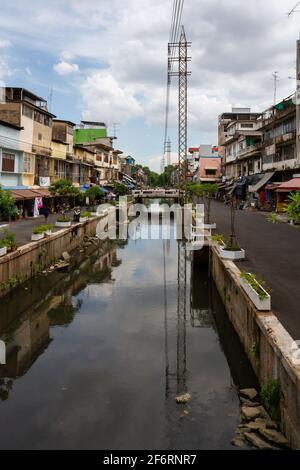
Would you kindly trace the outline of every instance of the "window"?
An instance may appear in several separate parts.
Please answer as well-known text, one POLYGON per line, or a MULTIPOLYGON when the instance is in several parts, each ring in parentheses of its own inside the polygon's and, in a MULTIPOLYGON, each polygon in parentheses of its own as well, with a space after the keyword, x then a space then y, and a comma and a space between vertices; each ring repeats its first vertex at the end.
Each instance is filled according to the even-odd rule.
POLYGON ((38 111, 34 111, 34 119, 35 121, 40 123, 43 124, 43 114, 38 111))
POLYGON ((245 128, 253 128, 254 126, 254 124, 252 123, 243 123, 242 125, 241 123, 241 128, 247 129, 245 128))
POLYGON ((42 141, 42 134, 40 133, 38 133, 38 140, 41 141, 42 141))
POLYGON ((211 175, 215 176, 216 175, 216 171, 218 170, 214 169, 206 169, 205 172, 206 170, 206 175, 211 175))
POLYGON ((33 168, 33 156, 29 154, 25 154, 24 156, 23 165, 23 172, 28 174, 32 174, 34 173, 33 168))
POLYGON ((3 152, 2 157, 2 171, 9 172, 14 172, 15 170, 15 154, 14 154, 3 152))
POLYGON ((51 127, 52 125, 52 121, 49 116, 46 116, 45 114, 44 119, 44 125, 48 127, 51 127))
POLYGON ((25 105, 23 105, 23 115, 30 118, 31 120, 33 117, 33 111, 29 106, 25 105))

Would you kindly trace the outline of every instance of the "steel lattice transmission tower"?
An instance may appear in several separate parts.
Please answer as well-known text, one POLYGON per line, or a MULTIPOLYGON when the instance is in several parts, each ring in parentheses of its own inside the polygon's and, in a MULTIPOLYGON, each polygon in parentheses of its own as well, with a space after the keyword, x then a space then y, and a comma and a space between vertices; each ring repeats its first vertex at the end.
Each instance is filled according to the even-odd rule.
POLYGON ((191 73, 188 69, 188 63, 191 59, 188 55, 188 48, 191 47, 191 43, 187 42, 184 27, 182 25, 179 42, 169 44, 169 60, 171 63, 174 61, 178 62, 178 71, 170 72, 170 76, 178 76, 178 154, 179 176, 179 184, 181 188, 185 185, 187 177, 187 99, 188 77, 191 73), (174 58, 172 52, 175 47, 177 53, 174 58))
POLYGON ((166 158, 167 158, 166 162, 167 166, 170 166, 171 164, 171 140, 169 139, 166 144, 166 158))

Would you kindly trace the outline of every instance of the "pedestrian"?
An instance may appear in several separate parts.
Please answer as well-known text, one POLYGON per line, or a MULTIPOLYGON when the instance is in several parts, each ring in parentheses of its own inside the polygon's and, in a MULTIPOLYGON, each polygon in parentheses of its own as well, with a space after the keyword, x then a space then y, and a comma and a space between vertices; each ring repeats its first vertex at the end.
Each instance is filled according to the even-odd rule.
POLYGON ((47 222, 50 212, 50 210, 48 206, 46 205, 44 208, 43 212, 45 219, 46 223, 47 222))

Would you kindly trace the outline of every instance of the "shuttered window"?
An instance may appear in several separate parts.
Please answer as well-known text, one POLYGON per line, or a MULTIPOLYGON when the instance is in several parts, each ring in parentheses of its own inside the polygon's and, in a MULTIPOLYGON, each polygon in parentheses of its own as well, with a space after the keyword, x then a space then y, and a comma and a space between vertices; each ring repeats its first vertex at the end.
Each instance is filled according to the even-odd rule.
POLYGON ((2 157, 2 171, 10 172, 14 172, 15 170, 15 155, 10 153, 3 152, 2 157))

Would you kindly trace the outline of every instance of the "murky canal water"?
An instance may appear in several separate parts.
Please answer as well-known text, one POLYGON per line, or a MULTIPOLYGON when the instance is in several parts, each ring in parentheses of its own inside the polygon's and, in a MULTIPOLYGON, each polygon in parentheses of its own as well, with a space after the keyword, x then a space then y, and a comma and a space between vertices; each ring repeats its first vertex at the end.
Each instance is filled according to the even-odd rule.
POLYGON ((121 244, 108 242, 99 249, 87 248, 93 252, 68 273, 56 273, 41 277, 1 301, 0 336, 7 344, 7 365, 0 367, 0 448, 66 449, 231 449, 230 443, 240 422, 237 388, 252 386, 255 380, 238 340, 227 318, 219 297, 205 270, 198 267, 192 272, 190 260, 186 261, 186 281, 184 301, 182 283, 178 293, 178 245, 177 241, 147 240, 130 240, 121 244), (187 405, 176 405, 175 396, 182 391, 190 392, 192 398, 187 405))

